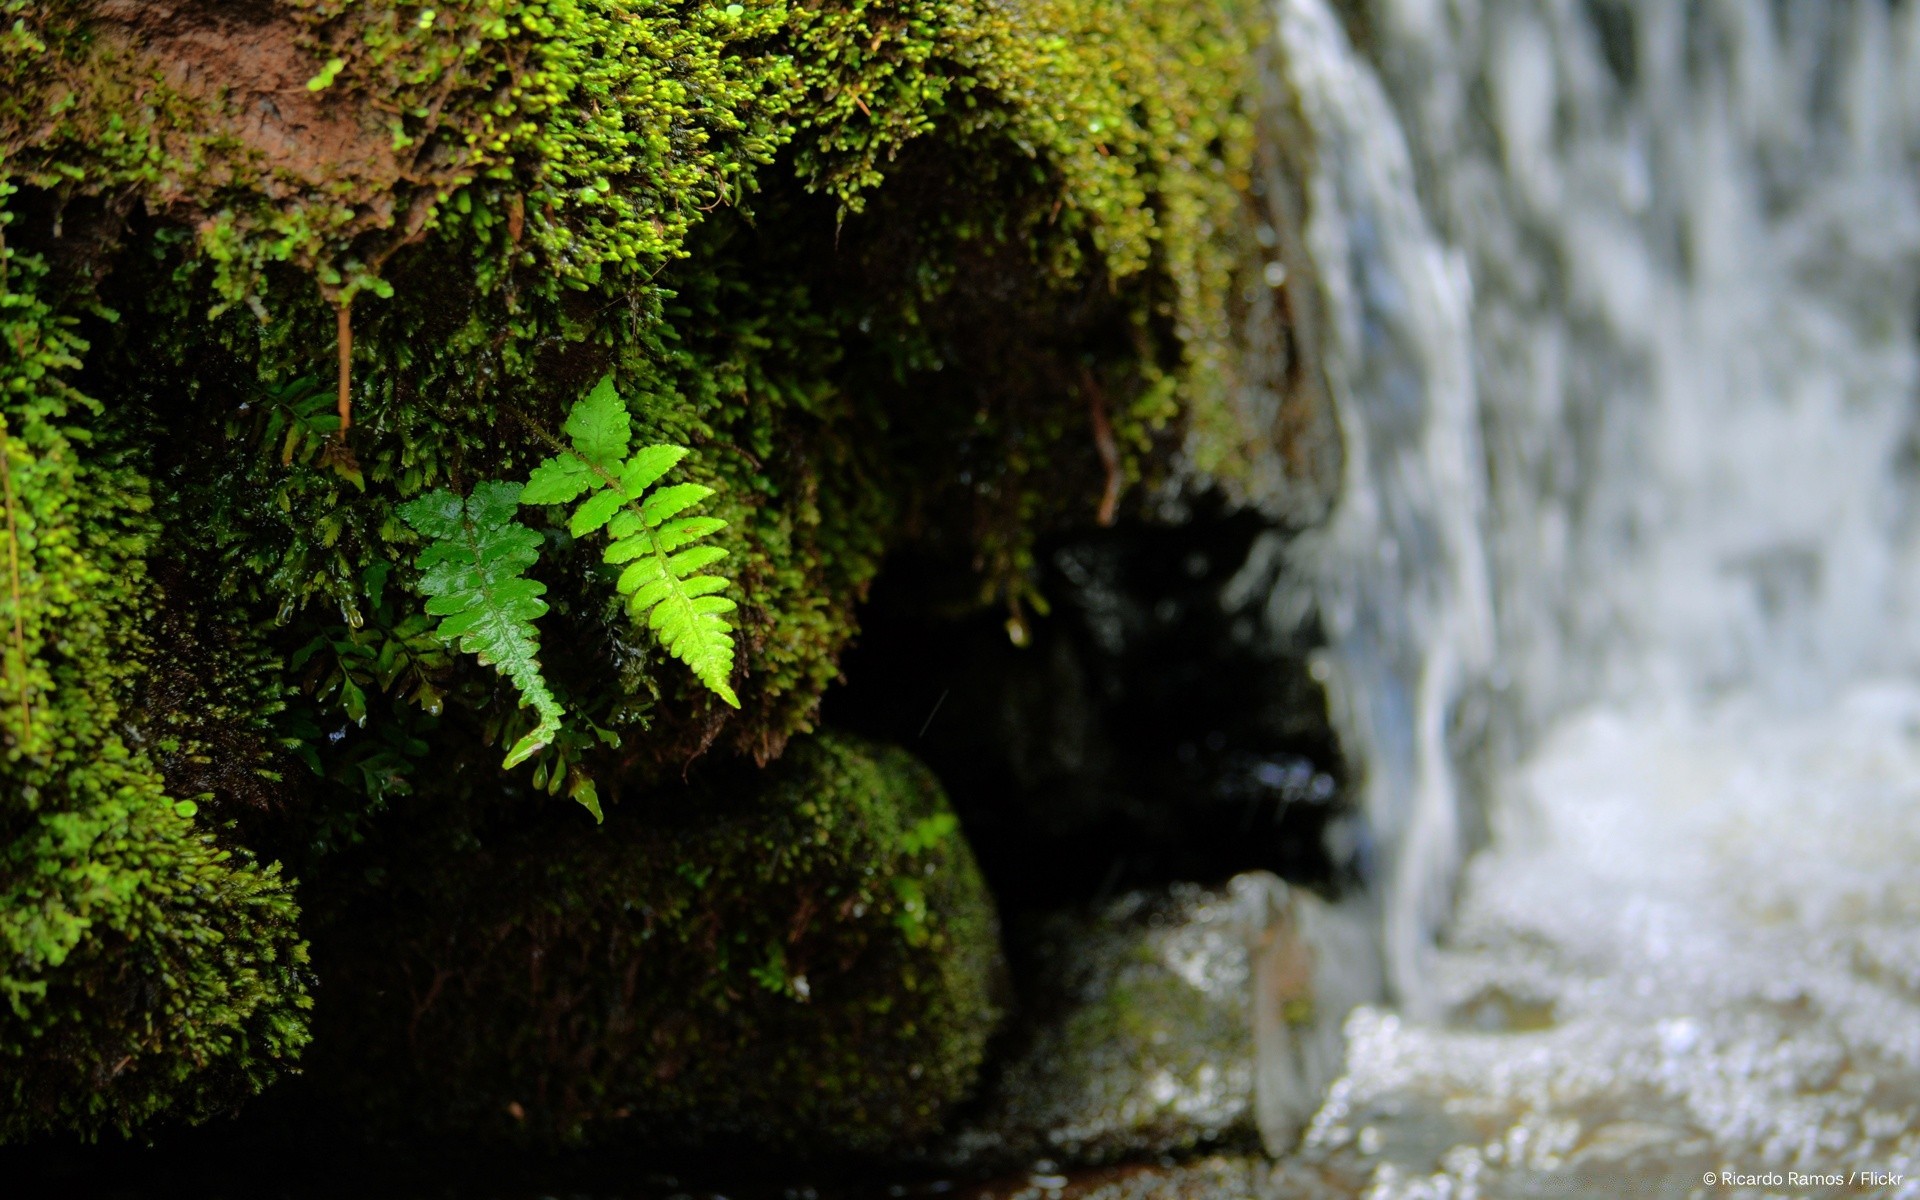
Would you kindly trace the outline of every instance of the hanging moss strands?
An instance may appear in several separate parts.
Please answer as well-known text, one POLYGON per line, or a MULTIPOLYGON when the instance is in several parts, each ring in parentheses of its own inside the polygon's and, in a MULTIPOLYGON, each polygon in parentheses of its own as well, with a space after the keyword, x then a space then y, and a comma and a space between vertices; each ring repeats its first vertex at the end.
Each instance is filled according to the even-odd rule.
POLYGON ((253 4, 0 1, 0 438, 6 549, 0 583, 0 1140, 60 1129, 91 1134, 229 1109, 327 1048, 307 1045, 310 975, 303 925, 344 919, 403 828, 417 859, 385 861, 386 904, 454 851, 529 825, 587 820, 562 794, 598 812, 669 794, 703 761, 759 769, 810 732, 883 555, 908 543, 943 546, 977 568, 966 603, 1033 610, 1032 546, 1050 529, 1111 518, 1150 486, 1198 466, 1225 480, 1249 452, 1235 419, 1233 299, 1243 288, 1260 6, 1241 0, 903 0, 448 0, 290 0, 253 4), (592 396, 663 476, 562 495, 548 466, 578 404, 592 396), (512 559, 510 608, 539 635, 471 654, 472 569, 512 559), (434 496, 498 518, 508 542, 453 556, 434 496))

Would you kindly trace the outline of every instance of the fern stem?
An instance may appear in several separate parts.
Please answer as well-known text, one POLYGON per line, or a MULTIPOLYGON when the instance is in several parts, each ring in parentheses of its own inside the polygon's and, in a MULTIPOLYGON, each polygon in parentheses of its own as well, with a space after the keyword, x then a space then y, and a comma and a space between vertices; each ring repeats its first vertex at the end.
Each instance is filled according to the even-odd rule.
POLYGON ((13 621, 13 640, 17 663, 23 743, 32 739, 32 730, 29 697, 28 662, 23 613, 23 598, 19 561, 19 542, 16 521, 16 503, 11 472, 11 438, 4 416, 0 416, 0 484, 3 488, 10 575, 10 592, 13 621))
POLYGON ((542 442, 556 452, 564 452, 580 457, 571 447, 559 439, 533 416, 517 406, 505 405, 502 411, 516 419, 542 442))

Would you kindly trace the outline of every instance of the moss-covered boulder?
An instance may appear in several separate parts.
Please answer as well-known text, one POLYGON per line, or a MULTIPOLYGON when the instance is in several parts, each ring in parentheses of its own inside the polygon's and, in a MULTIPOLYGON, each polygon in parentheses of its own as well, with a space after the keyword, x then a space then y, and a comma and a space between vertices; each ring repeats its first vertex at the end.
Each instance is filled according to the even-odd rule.
MULTIPOLYGON (((1284 371, 1288 229, 1271 229, 1278 168, 1255 151, 1255 129, 1279 100, 1256 54, 1267 16, 1258 0, 742 0, 248 0, 244 3, 0 0, 0 929, 0 1134, 120 1127, 227 1106, 290 1069, 307 1035, 299 908, 335 912, 353 894, 334 858, 381 847, 430 811, 455 843, 505 846, 540 792, 599 798, 615 815, 607 846, 534 839, 511 857, 521 892, 475 892, 475 909, 550 894, 572 860, 675 835, 658 811, 693 758, 765 765, 814 727, 867 590, 889 552, 926 543, 973 567, 961 603, 1004 611, 1016 635, 1041 606, 1033 548, 1050 529, 1100 520, 1200 475, 1244 498, 1291 458, 1287 396, 1312 390, 1284 371), (525 516, 540 543, 541 666, 568 718, 530 762, 502 764, 535 719, 499 674, 440 635, 423 611, 420 535, 398 512, 424 494, 525 479, 581 394, 611 375, 641 441, 689 449, 676 478, 715 489, 704 511, 723 520, 739 646, 728 704, 698 684, 621 604, 598 550, 553 512, 525 516)), ((729 848, 687 842, 688 871, 718 870, 729 848)), ((727 939, 756 908, 746 898, 712 919, 727 939)), ((318 963, 319 995, 350 994, 318 963)))
POLYGON ((432 866, 441 888, 399 915, 384 911, 385 897, 332 923, 319 956, 328 981, 310 1073, 340 1111, 371 1114, 381 1127, 657 1148, 703 1144, 754 1145, 805 1155, 900 1150, 926 1139, 973 1086, 998 1015, 1002 968, 996 912, 935 778, 906 753, 835 736, 801 740, 749 796, 696 787, 679 813, 615 812, 602 830, 578 829, 554 839, 488 848, 432 866))

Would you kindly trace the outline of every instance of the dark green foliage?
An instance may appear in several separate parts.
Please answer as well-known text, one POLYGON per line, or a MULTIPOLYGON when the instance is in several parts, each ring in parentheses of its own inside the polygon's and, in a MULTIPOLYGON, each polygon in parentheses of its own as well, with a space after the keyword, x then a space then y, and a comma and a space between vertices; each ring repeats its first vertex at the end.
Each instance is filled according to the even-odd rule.
MULTIPOLYGON (((400 507, 397 514, 430 543, 414 563, 428 614, 442 618, 434 634, 504 675, 539 719, 510 748, 502 765, 509 770, 547 748, 561 732, 564 710, 540 672, 537 621, 548 609, 545 584, 524 575, 538 561, 541 536, 513 519, 519 505, 565 505, 586 495, 570 517, 569 532, 576 539, 605 530, 610 539, 603 561, 625 565, 615 584, 634 620, 646 625, 670 654, 688 664, 701 682, 736 709, 740 704, 730 685, 734 650, 731 628, 723 617, 736 603, 716 594, 730 586, 724 577, 698 573, 728 555, 723 547, 692 545, 727 525, 718 518, 682 515, 714 490, 696 482, 653 488, 688 452, 682 447, 659 443, 629 453, 633 422, 609 375, 573 407, 563 429, 571 443, 536 468, 527 484, 480 483, 466 499, 439 488, 400 507)), ((543 764, 542 775, 571 779, 570 793, 602 820, 597 785, 572 764, 543 764)), ((364 700, 348 692, 347 714, 363 723, 364 700)), ((342 688, 353 688, 353 679, 343 673, 342 688)), ((391 670, 381 686, 391 688, 391 670)))
POLYGON ((91 803, 82 809, 44 817, 31 832, 15 837, 0 854, 0 939, 9 963, 0 985, 0 1141, 47 1130, 124 1131, 162 1113, 193 1120, 240 1103, 278 1075, 307 1042, 306 945, 295 930, 296 909, 277 866, 261 870, 217 847, 210 835, 194 830, 190 804, 170 802, 135 764, 101 764, 85 787, 91 803), (133 785, 111 800, 97 791, 111 780, 133 785))
POLYGON ((337 921, 324 937, 321 965, 349 1006, 324 1012, 312 1074, 330 1111, 369 1114, 391 1132, 427 1129, 624 1145, 759 1144, 808 1155, 905 1149, 923 1140, 973 1087, 999 1012, 1000 961, 995 910, 934 778, 909 755, 842 737, 800 739, 756 787, 697 788, 650 811, 621 807, 604 824, 398 866, 404 887, 421 889, 401 913, 376 905, 337 921))

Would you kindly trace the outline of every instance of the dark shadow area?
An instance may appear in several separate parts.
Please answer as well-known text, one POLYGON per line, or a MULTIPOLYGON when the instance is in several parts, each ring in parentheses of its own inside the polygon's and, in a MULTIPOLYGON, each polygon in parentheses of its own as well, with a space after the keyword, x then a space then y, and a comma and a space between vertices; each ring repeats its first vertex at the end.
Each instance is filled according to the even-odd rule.
POLYGON ((158 1147, 48 1142, 29 1149, 0 1148, 0 1193, 10 1198, 60 1197, 64 1200, 538 1200, 555 1197, 601 1200, 895 1200, 900 1197, 971 1197, 980 1192, 1005 1194, 991 1182, 876 1169, 871 1163, 796 1165, 752 1153, 704 1156, 697 1162, 635 1150, 540 1153, 508 1144, 422 1141, 404 1148, 375 1148, 346 1136, 330 1155, 317 1150, 318 1137, 308 1137, 295 1149, 262 1141, 252 1121, 217 1120, 192 1131, 161 1137, 158 1147))
POLYGON ((1040 592, 1047 614, 962 611, 971 581, 965 565, 907 553, 889 560, 863 613, 860 638, 843 662, 847 682, 825 699, 825 723, 908 747, 938 772, 1007 917, 1185 879, 1210 884, 1254 868, 1333 893, 1354 881, 1327 853, 1325 830, 1344 810, 1345 773, 1321 688, 1308 667, 1316 630, 1276 633, 1265 616, 1266 590, 1230 587, 1270 526, 1258 516, 1208 503, 1177 527, 1130 522, 1051 539, 1040 551, 1040 592))

